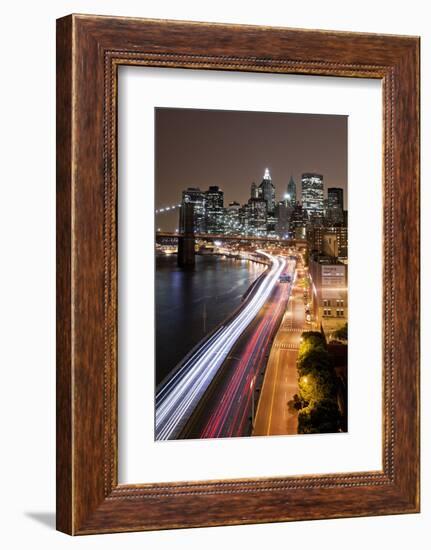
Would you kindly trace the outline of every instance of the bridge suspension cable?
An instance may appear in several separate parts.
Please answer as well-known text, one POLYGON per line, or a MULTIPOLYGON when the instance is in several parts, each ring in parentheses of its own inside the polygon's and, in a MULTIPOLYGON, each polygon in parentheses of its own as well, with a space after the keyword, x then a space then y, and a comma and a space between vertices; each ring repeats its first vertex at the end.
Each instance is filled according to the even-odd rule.
POLYGON ((155 210, 155 213, 156 215, 166 213, 179 208, 181 207, 181 204, 174 204, 174 205, 163 207, 155 210))

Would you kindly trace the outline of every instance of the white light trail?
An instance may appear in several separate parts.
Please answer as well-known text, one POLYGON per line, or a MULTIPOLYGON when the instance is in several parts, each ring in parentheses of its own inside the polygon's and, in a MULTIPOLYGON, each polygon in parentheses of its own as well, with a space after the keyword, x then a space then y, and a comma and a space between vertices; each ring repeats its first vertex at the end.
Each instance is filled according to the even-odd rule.
POLYGON ((178 435, 193 411, 195 406, 202 396, 237 340, 257 314, 268 298, 286 265, 286 261, 282 258, 274 257, 260 250, 261 255, 266 256, 271 262, 271 268, 247 303, 234 318, 220 328, 192 354, 160 390, 156 395, 156 440, 162 440, 173 438, 178 435))

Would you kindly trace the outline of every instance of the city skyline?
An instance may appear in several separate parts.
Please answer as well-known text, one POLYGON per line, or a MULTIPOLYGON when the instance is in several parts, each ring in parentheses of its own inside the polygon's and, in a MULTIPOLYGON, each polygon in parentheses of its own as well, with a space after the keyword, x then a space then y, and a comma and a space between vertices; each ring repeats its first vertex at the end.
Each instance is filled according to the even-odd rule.
MULTIPOLYGON (((323 174, 303 173, 298 192, 296 184, 291 176, 282 201, 275 201, 275 188, 272 182, 270 170, 266 168, 260 186, 252 182, 248 201, 242 205, 235 201, 225 205, 224 200, 224 192, 217 186, 210 186, 208 190, 190 187, 182 191, 181 203, 155 210, 157 217, 163 218, 166 214, 178 212, 179 223, 175 231, 182 233, 193 230, 196 235, 208 233, 222 235, 267 236, 282 238, 305 238, 309 232, 316 228, 347 227, 347 210, 342 209, 344 193, 342 188, 328 188, 327 198, 324 198, 323 174), (191 222, 185 230, 186 218, 191 222), (194 207, 192 211, 186 213, 186 208, 194 207)), ((167 231, 157 224, 156 231, 167 231)))
MULTIPOLYGON (((248 200, 252 183, 260 184, 267 168, 269 168, 276 193, 275 202, 282 200, 292 176, 297 188, 297 200, 301 200, 301 179, 303 174, 309 172, 323 174, 325 199, 329 187, 343 188, 345 210, 347 206, 347 117, 339 115, 316 115, 304 114, 186 109, 156 108, 156 186, 155 209, 180 203, 182 191, 189 187, 197 187, 204 191, 213 186, 218 186, 224 193, 225 206, 234 201, 242 204, 248 200)), ((163 230, 173 231, 178 225, 178 214, 174 212, 163 215, 163 230)))
POLYGON ((155 440, 192 439, 347 432, 348 310, 347 116, 161 109, 156 110, 156 170, 155 193, 156 343, 155 440))

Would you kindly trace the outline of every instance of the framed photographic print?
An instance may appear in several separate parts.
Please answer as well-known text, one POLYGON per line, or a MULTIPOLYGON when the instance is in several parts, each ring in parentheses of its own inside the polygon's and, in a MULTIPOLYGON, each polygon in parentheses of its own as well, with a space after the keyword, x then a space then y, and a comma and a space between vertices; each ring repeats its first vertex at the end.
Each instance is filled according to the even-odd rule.
POLYGON ((419 500, 419 39, 414 37, 123 18, 71 15, 57 21, 57 528, 69 534, 80 534, 418 512, 419 500))

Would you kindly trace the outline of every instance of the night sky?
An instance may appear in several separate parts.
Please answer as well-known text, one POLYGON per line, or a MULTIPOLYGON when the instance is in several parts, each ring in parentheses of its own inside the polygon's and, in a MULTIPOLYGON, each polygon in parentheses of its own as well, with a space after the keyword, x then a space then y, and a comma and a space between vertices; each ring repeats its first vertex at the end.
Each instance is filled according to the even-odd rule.
MULTIPOLYGON (((155 119, 156 209, 181 202, 181 192, 188 187, 198 187, 204 191, 211 185, 218 185, 224 192, 224 206, 235 200, 243 204, 250 196, 251 182, 261 183, 265 168, 269 168, 278 200, 282 199, 291 174, 297 185, 297 198, 300 198, 302 172, 315 172, 323 175, 325 191, 329 187, 342 187, 344 191, 344 207, 347 208, 347 116, 187 109, 156 108, 155 119)), ((157 215, 157 227, 172 232, 178 225, 178 211, 171 213, 157 215)))

